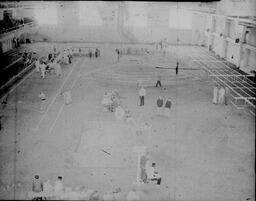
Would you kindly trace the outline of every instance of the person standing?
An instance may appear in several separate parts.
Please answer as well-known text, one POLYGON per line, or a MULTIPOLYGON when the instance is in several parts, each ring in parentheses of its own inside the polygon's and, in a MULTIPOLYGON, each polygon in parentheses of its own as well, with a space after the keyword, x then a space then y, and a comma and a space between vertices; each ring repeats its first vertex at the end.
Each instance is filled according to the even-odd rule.
POLYGON ((89 50, 89 57, 91 61, 92 56, 92 52, 93 51, 89 50))
POLYGON ((144 89, 143 85, 139 91, 140 102, 140 106, 144 106, 144 102, 146 93, 145 87, 144 89))
POLYGON ((218 104, 218 87, 216 83, 213 90, 213 98, 212 103, 214 104, 218 104))
POLYGON ((228 87, 225 87, 225 94, 224 101, 225 99, 224 103, 225 101, 225 105, 228 105, 229 99, 229 95, 230 91, 228 87))
POLYGON ((245 32, 244 39, 243 43, 246 44, 248 43, 249 39, 249 31, 248 30, 245 32))
POLYGON ((96 47, 95 53, 95 57, 98 58, 98 49, 96 47))
POLYGON ((62 196, 61 195, 64 191, 64 187, 62 181, 62 177, 60 176, 59 175, 56 181, 55 180, 54 191, 56 196, 58 197, 62 196))
POLYGON ((177 62, 176 65, 176 75, 178 75, 179 62, 177 62))
POLYGON ((36 72, 40 72, 40 62, 38 58, 37 58, 35 62, 36 72))
POLYGON ((221 86, 221 88, 219 90, 218 103, 220 104, 224 104, 225 92, 225 90, 223 86, 221 86))
POLYGON ((160 95, 157 100, 157 115, 162 115, 162 110, 164 101, 162 97, 160 95))
POLYGON ((40 67, 39 67, 41 74, 42 79, 46 78, 45 77, 46 65, 44 63, 40 64, 40 67))
POLYGON ((172 104, 170 97, 169 99, 168 97, 165 103, 165 107, 164 110, 165 116, 170 117, 171 106, 172 104))

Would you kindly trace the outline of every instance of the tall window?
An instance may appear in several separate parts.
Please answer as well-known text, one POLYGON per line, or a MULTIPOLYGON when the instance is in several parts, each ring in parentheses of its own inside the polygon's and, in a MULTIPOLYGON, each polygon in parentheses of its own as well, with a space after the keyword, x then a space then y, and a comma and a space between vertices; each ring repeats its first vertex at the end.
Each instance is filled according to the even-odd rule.
POLYGON ((57 8, 55 7, 45 7, 47 8, 37 9, 33 12, 35 12, 35 17, 38 23, 41 24, 52 25, 56 25, 57 23, 57 8))
POLYGON ((80 25, 97 26, 99 26, 103 24, 102 19, 99 13, 99 11, 97 7, 97 2, 84 1, 80 1, 79 4, 79 21, 80 25))
POLYGON ((178 29, 192 29, 192 15, 191 11, 186 10, 175 7, 177 6, 172 6, 170 9, 169 24, 169 28, 178 29))
POLYGON ((137 4, 130 2, 129 1, 128 8, 128 18, 125 22, 125 25, 128 26, 145 27, 147 26, 147 18, 148 18, 147 14, 147 10, 144 5, 145 4, 137 4))

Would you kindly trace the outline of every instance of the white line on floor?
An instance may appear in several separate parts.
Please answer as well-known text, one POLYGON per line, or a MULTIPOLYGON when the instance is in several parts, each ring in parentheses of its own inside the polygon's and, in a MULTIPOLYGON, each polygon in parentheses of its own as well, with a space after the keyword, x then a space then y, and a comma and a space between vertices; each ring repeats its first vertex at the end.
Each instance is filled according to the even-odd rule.
POLYGON ((58 119, 59 119, 60 115, 61 114, 63 109, 65 105, 65 103, 63 103, 54 121, 51 127, 50 128, 49 133, 51 134, 55 126, 58 119))
POLYGON ((60 87, 56 95, 52 100, 47 108, 47 109, 44 114, 42 118, 40 120, 35 128, 35 130, 38 130, 39 127, 47 115, 50 109, 55 102, 57 98, 61 92, 68 79, 74 70, 76 65, 80 62, 78 60, 77 63, 73 65, 73 67, 71 71, 69 73, 60 87))
MULTIPOLYGON (((65 103, 63 103, 53 123, 51 127, 50 128, 49 133, 51 134, 56 124, 58 119, 59 119, 60 115, 62 112, 65 105, 65 103)), ((98 68, 86 73, 86 74, 83 75, 86 76, 90 74, 101 70, 105 68, 107 68, 107 65, 106 67, 100 68, 98 68)), ((74 81, 71 87, 71 91, 72 89, 75 85, 77 81, 78 81, 81 76, 81 72, 80 72, 76 79, 74 81)), ((92 63, 91 65, 93 65, 92 63)))

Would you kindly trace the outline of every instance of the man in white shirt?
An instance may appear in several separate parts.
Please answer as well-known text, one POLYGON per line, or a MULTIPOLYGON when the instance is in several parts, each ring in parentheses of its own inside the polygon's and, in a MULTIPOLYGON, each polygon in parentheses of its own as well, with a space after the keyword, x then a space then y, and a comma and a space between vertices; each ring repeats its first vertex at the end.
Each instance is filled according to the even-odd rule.
POLYGON ((225 90, 223 86, 219 89, 218 103, 220 104, 224 104, 225 92, 225 90))
POLYGON ((214 104, 218 104, 218 86, 216 85, 215 84, 213 92, 213 96, 212 103, 214 104))
POLYGON ((143 106, 144 104, 144 100, 146 93, 146 91, 144 87, 141 87, 141 89, 139 91, 140 102, 140 106, 143 106))

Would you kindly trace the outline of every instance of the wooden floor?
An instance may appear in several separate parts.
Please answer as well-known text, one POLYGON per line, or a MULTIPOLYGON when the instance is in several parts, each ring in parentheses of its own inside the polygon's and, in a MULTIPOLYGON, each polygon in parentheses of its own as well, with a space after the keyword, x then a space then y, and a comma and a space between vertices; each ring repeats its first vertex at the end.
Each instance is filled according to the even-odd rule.
MULTIPOLYGON (((161 187, 167 191, 171 200, 224 200, 254 200, 255 121, 253 116, 235 108, 230 104, 226 106, 212 104, 213 83, 204 77, 204 73, 191 63, 191 59, 209 60, 208 53, 200 47, 187 46, 179 47, 178 54, 175 47, 170 46, 164 57, 160 52, 147 55, 122 56, 119 63, 113 50, 121 46, 101 44, 78 44, 82 46, 98 46, 101 50, 101 58, 91 60, 85 57, 76 57, 71 65, 62 65, 63 76, 59 78, 52 74, 47 74, 44 80, 35 72, 25 80, 10 94, 7 106, 2 110, 4 126, 0 133, 0 186, 12 185, 14 181, 21 184, 14 193, 13 188, 0 192, 0 198, 5 199, 15 199, 24 199, 27 192, 31 190, 31 181, 35 174, 39 174, 44 181, 49 179, 53 185, 57 176, 61 175, 65 186, 73 187, 84 186, 88 189, 95 189, 101 192, 111 192, 120 187, 123 192, 128 192, 136 180, 137 156, 133 151, 134 146, 146 146, 150 154, 151 160, 157 163, 162 177, 161 187), (136 135, 134 128, 122 122, 117 122, 113 113, 104 112, 100 102, 105 91, 111 91, 117 88, 122 98, 122 106, 130 109, 137 122, 148 122, 152 127, 151 134, 136 135), (156 75, 159 71, 155 65, 173 68, 176 63, 176 56, 181 53, 190 57, 181 60, 181 68, 194 68, 190 70, 180 70, 177 77, 174 69, 167 69, 163 70, 165 77, 163 90, 154 87, 156 75), (172 110, 170 119, 156 115, 156 99, 159 95, 172 98, 172 110), (139 98, 135 85, 138 79, 144 79, 147 92, 144 108, 138 106, 139 98), (61 92, 71 89, 73 101, 71 105, 65 105, 61 92), (38 95, 42 91, 48 96, 43 110, 40 110, 41 105, 38 95)), ((46 52, 51 44, 33 44, 39 48, 44 47, 46 52)), ((147 46, 147 48, 154 50, 154 47, 147 46)))

